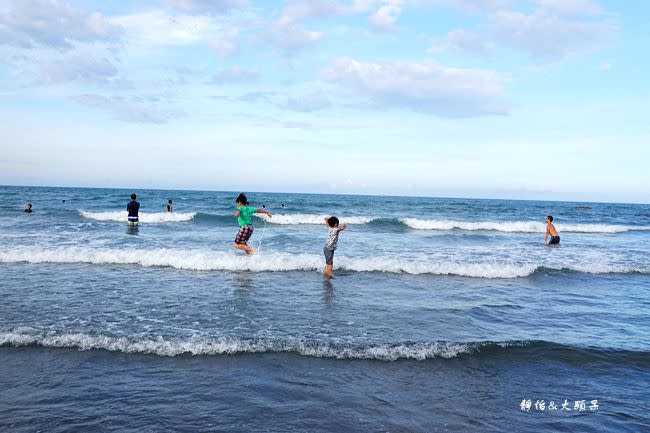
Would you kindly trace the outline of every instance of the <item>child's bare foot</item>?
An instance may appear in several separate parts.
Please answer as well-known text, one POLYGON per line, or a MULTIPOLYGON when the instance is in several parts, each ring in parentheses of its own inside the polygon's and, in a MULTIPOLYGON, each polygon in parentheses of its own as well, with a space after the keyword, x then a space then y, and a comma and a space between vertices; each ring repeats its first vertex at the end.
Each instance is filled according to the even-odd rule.
POLYGON ((254 255, 255 251, 255 248, 253 247, 247 247, 247 249, 245 251, 247 255, 254 255))

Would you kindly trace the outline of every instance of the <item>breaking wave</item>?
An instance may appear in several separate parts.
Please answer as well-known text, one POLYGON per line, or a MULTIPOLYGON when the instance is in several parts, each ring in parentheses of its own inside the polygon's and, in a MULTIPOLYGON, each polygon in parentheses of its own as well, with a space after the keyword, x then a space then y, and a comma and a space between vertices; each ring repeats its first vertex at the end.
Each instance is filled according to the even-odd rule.
POLYGON ((532 343, 528 341, 496 342, 450 342, 444 341, 386 344, 359 346, 300 340, 290 340, 284 341, 260 339, 246 339, 231 337, 207 338, 203 337, 177 338, 164 338, 159 336, 154 338, 105 336, 80 333, 53 333, 10 331, 0 333, 0 346, 37 346, 59 348, 76 348, 80 350, 95 350, 100 349, 117 352, 150 354, 173 357, 185 354, 194 355, 232 355, 246 353, 293 353, 305 356, 324 358, 345 359, 365 359, 389 361, 404 359, 422 360, 438 358, 449 359, 464 355, 469 355, 483 351, 491 351, 513 347, 522 347, 532 343))
MULTIPOLYGON (((179 269, 199 271, 241 271, 264 272, 299 271, 321 271, 323 266, 323 259, 320 255, 308 254, 294 255, 280 252, 249 257, 232 252, 161 249, 117 249, 67 247, 55 249, 42 249, 18 247, 8 251, 0 251, 0 263, 81 263, 105 265, 137 265, 147 267, 169 267, 179 269)), ((400 274, 414 274, 450 275, 479 278, 516 278, 529 276, 538 271, 544 270, 567 271, 597 274, 620 273, 650 273, 650 267, 635 267, 624 265, 601 263, 584 263, 557 265, 506 261, 465 262, 461 261, 436 261, 400 259, 380 257, 358 258, 341 257, 337 259, 337 269, 352 272, 382 272, 400 274)))
MULTIPOLYGON (((545 233, 546 229, 546 225, 540 222, 530 221, 498 222, 491 222, 487 221, 475 222, 448 220, 428 220, 413 218, 401 218, 399 221, 413 229, 420 230, 450 230, 483 231, 515 232, 524 233, 545 233)), ((635 226, 619 225, 597 224, 556 224, 557 229, 561 232, 588 233, 619 233, 638 230, 639 231, 645 231, 650 230, 650 226, 635 226)))
MULTIPOLYGON (((175 212, 171 213, 167 212, 148 213, 144 212, 139 212, 139 221, 143 223, 156 223, 179 222, 190 221, 195 217, 196 213, 194 212, 175 212)), ((115 211, 97 212, 83 211, 79 211, 79 213, 82 217, 102 221, 127 222, 128 211, 115 211)))
MULTIPOLYGON (((324 219, 330 215, 300 214, 273 214, 272 219, 263 213, 254 215, 268 222, 269 223, 283 225, 301 225, 310 224, 308 225, 324 224, 324 219)), ((367 224, 376 219, 372 217, 358 216, 349 216, 347 217, 343 216, 339 217, 340 223, 353 224, 367 224)))

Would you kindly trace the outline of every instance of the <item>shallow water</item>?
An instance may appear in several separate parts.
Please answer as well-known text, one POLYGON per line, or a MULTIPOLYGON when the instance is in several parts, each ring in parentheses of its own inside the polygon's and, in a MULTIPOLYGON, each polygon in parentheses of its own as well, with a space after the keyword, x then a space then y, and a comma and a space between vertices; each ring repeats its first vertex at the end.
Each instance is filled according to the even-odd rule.
POLYGON ((250 245, 261 247, 257 256, 247 258, 231 250, 237 227, 232 214, 234 193, 138 191, 143 217, 138 229, 127 228, 123 213, 130 190, 2 187, 0 217, 0 358, 0 427, 21 430, 122 429, 151 429, 247 431, 551 431, 642 431, 650 428, 647 412, 650 357, 650 205, 636 205, 310 195, 250 194, 251 203, 278 213, 270 221, 259 219, 250 245), (333 280, 323 279, 321 251, 327 232, 321 217, 334 213, 351 226, 340 235, 333 280), (522 399, 564 402, 586 401, 585 411, 520 410, 522 399), (552 212, 563 240, 561 247, 544 247, 543 219, 552 212), (174 215, 162 212, 168 198, 174 199, 174 215), (26 201, 34 204, 34 214, 21 213, 26 201), (598 400, 598 409, 589 410, 591 400, 598 400))

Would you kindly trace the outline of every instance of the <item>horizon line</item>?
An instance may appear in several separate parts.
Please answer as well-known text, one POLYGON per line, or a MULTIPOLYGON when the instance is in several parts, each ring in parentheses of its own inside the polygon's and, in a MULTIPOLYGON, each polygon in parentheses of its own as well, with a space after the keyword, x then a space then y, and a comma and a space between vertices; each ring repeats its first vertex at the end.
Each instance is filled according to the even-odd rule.
MULTIPOLYGON (((650 202, 646 203, 640 202, 608 201, 593 200, 589 201, 579 200, 548 200, 540 199, 508 198, 457 196, 457 197, 437 195, 414 195, 376 194, 346 193, 302 192, 298 192, 259 190, 255 191, 251 190, 247 193, 291 194, 345 196, 376 197, 414 198, 437 199, 470 200, 518 201, 561 203, 586 203, 611 204, 642 205, 650 205, 650 202)), ((0 188, 7 187, 40 188, 94 189, 115 189, 129 191, 137 190, 152 191, 182 191, 205 192, 218 192, 238 194, 242 190, 219 190, 215 189, 187 188, 176 189, 172 188, 155 188, 149 187, 137 188, 117 187, 77 186, 45 185, 30 185, 8 184, 1 184, 0 188)))

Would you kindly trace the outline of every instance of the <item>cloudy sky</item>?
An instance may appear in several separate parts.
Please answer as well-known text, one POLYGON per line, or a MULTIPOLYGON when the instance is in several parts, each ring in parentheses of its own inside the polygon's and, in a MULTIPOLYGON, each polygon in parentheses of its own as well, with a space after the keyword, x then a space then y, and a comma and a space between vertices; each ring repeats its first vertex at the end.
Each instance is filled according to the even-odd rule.
POLYGON ((197 0, 0 0, 0 184, 175 188, 222 190, 314 192, 650 202, 650 130, 648 119, 650 100, 647 20, 649 1, 547 0, 329 0, 315 1, 197 0))

